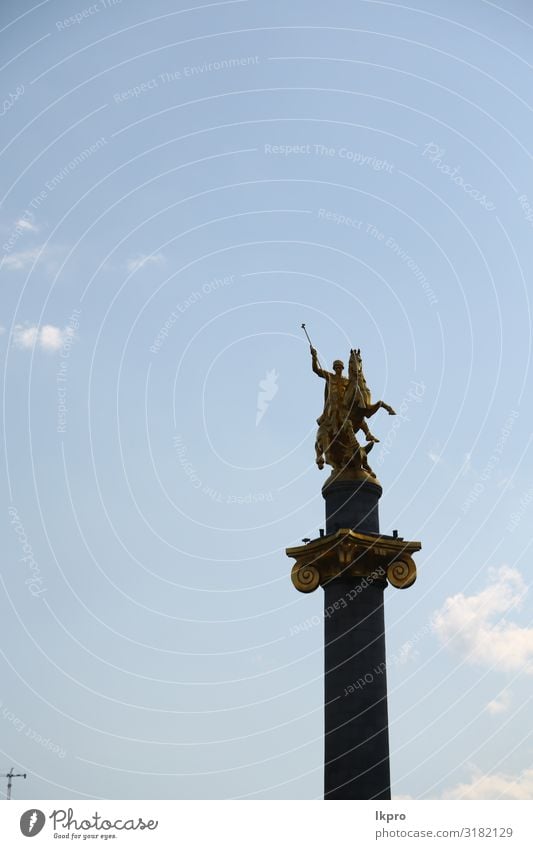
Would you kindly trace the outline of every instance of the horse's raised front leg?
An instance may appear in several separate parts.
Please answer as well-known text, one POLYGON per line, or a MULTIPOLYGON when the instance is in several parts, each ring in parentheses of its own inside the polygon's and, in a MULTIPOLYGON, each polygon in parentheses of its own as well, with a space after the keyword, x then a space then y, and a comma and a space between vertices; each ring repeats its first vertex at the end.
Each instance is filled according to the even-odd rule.
POLYGON ((324 459, 322 446, 320 444, 317 439, 315 443, 316 463, 319 469, 323 469, 324 465, 324 459))
POLYGON ((316 463, 319 469, 323 469, 324 465, 324 448, 322 440, 322 434, 320 430, 317 433, 315 444, 316 459, 316 463))
POLYGON ((366 418, 370 418, 380 409, 384 402, 379 401, 365 407, 360 410, 366 418))
POLYGON ((381 408, 385 409, 389 415, 396 415, 395 411, 391 406, 380 400, 377 402, 368 406, 364 410, 364 415, 368 418, 372 416, 381 408))
POLYGON ((363 418, 360 428, 364 433, 366 437, 369 442, 378 443, 380 440, 372 434, 366 421, 363 418))

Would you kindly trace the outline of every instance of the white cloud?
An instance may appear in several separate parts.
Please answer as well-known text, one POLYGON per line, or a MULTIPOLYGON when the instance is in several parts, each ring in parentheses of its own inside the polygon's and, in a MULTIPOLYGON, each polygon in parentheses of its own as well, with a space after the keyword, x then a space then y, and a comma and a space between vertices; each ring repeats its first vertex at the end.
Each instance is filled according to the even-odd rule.
POLYGON ((533 799, 533 769, 527 769, 515 777, 503 773, 483 774, 476 768, 472 774, 470 782, 457 785, 456 787, 444 792, 443 799, 494 800, 498 799, 517 800, 533 799))
POLYGON ((32 349, 38 340, 39 329, 34 326, 24 326, 18 325, 14 328, 13 335, 13 342, 15 346, 21 349, 32 349))
POLYGON ((464 460, 460 470, 463 477, 469 476, 473 469, 471 458, 471 452, 466 452, 464 456, 464 460))
POLYGON ((447 599, 441 609, 434 614, 433 626, 442 643, 448 643, 469 662, 502 671, 523 671, 533 674, 533 629, 520 626, 504 617, 520 607, 528 589, 521 575, 515 568, 503 566, 497 570, 489 569, 489 582, 486 588, 470 597, 460 593, 447 599))
POLYGON ((59 350, 67 337, 72 335, 72 331, 70 327, 63 330, 52 325, 43 325, 40 331, 39 338, 39 344, 43 349, 52 351, 59 350))
POLYGON ((149 264, 160 265, 166 261, 162 253, 146 255, 142 253, 136 257, 132 258, 127 261, 127 268, 129 272, 133 272, 149 264))
POLYGON ((2 267, 8 270, 16 271, 20 270, 24 270, 33 264, 39 255, 40 251, 39 246, 28 250, 5 255, 3 259, 2 267))
POLYGON ((414 660, 421 653, 417 650, 415 650, 415 645, 412 641, 408 641, 401 645, 397 653, 394 657, 394 659, 399 665, 403 665, 407 664, 410 660, 414 660))
POLYGON ((44 325, 40 327, 33 325, 16 325, 13 332, 13 344, 20 349, 25 350, 29 350, 38 347, 45 351, 52 352, 60 350, 63 346, 68 338, 74 335, 73 327, 65 327, 64 329, 51 325, 44 325))
POLYGON ((29 271, 34 264, 44 271, 48 275, 52 275, 57 273, 61 258, 65 255, 66 247, 55 245, 39 245, 27 250, 18 252, 8 253, 3 256, 0 262, 1 270, 14 272, 25 271, 29 271))
POLYGON ((15 227, 30 232, 37 232, 38 228, 33 222, 33 221, 27 218, 20 218, 15 222, 15 227))
POLYGON ((507 712, 511 704, 511 695, 509 691, 505 690, 487 704, 486 709, 490 714, 495 715, 507 712))
POLYGON ((431 462, 435 464, 436 465, 442 462, 441 455, 433 451, 429 451, 427 455, 431 462))

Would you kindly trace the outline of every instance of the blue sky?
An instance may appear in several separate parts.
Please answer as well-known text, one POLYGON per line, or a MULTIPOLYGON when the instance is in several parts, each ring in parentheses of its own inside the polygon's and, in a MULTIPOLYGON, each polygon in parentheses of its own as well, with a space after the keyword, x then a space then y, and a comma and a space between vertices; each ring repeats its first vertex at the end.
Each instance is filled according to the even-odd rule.
POLYGON ((531 72, 533 16, 527 2, 438 2, 406 6, 395 2, 231 2, 175 4, 168 2, 26 3, 2 3, 2 200, 0 218, 3 421, 0 747, 2 765, 30 773, 13 791, 20 798, 319 798, 322 791, 322 596, 295 593, 284 549, 323 527, 322 474, 314 466, 314 427, 323 397, 300 326, 305 321, 324 365, 360 346, 370 389, 402 413, 395 420, 380 411, 370 425, 380 439, 370 459, 382 483, 381 530, 424 542, 413 589, 386 592, 393 793, 412 798, 533 798, 532 745, 528 715, 533 667, 530 578, 533 483, 531 468, 531 303, 533 201, 531 72))

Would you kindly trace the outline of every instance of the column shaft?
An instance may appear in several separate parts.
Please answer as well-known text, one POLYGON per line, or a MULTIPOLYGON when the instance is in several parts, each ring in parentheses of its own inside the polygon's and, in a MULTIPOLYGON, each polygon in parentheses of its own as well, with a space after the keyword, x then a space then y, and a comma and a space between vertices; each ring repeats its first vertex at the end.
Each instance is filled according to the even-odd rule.
POLYGON ((362 578, 349 577, 332 580, 324 588, 325 617, 325 799, 390 799, 390 780, 383 592, 386 583, 362 578))

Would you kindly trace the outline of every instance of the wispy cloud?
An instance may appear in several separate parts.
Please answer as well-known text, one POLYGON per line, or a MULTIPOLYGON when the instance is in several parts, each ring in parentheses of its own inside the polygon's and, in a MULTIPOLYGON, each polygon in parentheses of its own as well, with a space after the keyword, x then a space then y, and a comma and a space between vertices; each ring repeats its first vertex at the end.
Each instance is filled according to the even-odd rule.
POLYGON ((38 232, 38 228, 39 229, 32 219, 26 218, 19 218, 15 223, 15 227, 23 230, 29 232, 38 232))
POLYGON ((485 589, 474 595, 466 596, 462 593, 449 597, 441 608, 433 616, 433 626, 441 641, 459 652, 468 662, 502 671, 523 671, 533 674, 533 628, 522 627, 507 618, 512 612, 520 608, 527 591, 527 587, 519 571, 511 567, 504 566, 489 570, 489 582, 485 589))
POLYGON ((0 259, 0 266, 3 271, 17 273, 15 272, 28 271, 35 265, 38 269, 43 270, 48 275, 52 275, 57 273, 60 266, 60 263, 66 252, 66 245, 49 245, 37 245, 26 250, 4 254, 0 259))
POLYGON ((74 331, 72 327, 60 328, 56 326, 47 324, 42 326, 32 325, 16 325, 13 331, 13 342, 14 346, 22 350, 30 350, 34 348, 38 348, 48 352, 54 352, 60 350, 64 345, 66 340, 74 335, 74 331))
POLYGON ((487 704, 486 709, 490 714, 495 715, 507 712, 511 704, 511 695, 509 691, 503 690, 498 696, 487 704))
MULTIPOLYGON (((25 270, 31 266, 39 256, 41 250, 40 247, 36 247, 29 250, 7 254, 3 257, 2 267, 10 271, 14 271, 25 270)), ((42 254, 40 258, 42 259, 42 254)))
POLYGON ((412 641, 408 641, 401 645, 395 657, 395 661, 400 665, 404 665, 419 656, 419 651, 415 649, 414 643, 412 641))
POLYGON ((462 477, 468 477, 471 473, 473 468, 472 461, 472 456, 471 452, 465 452, 463 463, 460 470, 462 477))
POLYGON ((158 253, 156 254, 139 254, 138 256, 131 258, 127 261, 127 268, 129 272, 133 272, 147 265, 161 265, 166 261, 162 253, 158 253))
POLYGON ((504 773, 484 774, 477 768, 473 768, 470 781, 458 785, 443 793, 443 799, 488 800, 504 799, 509 800, 518 800, 533 799, 533 769, 526 769, 515 777, 504 773))

